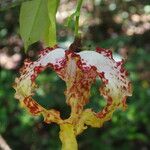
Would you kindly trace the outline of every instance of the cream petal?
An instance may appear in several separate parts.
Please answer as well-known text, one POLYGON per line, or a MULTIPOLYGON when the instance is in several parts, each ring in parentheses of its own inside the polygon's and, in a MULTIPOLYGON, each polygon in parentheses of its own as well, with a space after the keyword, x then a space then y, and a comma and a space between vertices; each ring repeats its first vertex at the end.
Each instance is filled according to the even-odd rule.
POLYGON ((35 87, 34 81, 38 74, 46 68, 50 66, 51 67, 54 69, 58 70, 63 67, 65 59, 65 50, 61 48, 57 48, 53 50, 45 49, 40 52, 40 56, 38 60, 33 62, 29 61, 31 60, 26 60, 22 69, 21 70, 21 76, 15 80, 15 84, 14 87, 16 90, 16 92, 15 97, 20 100, 23 100, 25 97, 30 96, 31 96, 35 87))
POLYGON ((33 62, 29 60, 25 60, 24 66, 21 70, 21 76, 15 80, 14 87, 16 91, 15 97, 23 102, 32 114, 35 115, 42 113, 44 117, 47 122, 62 122, 59 113, 56 111, 50 110, 46 110, 33 99, 32 100, 32 96, 36 87, 35 80, 39 73, 46 69, 47 67, 51 67, 66 83, 67 88, 65 93, 66 93, 67 102, 72 108, 71 117, 78 115, 75 113, 81 113, 84 107, 83 106, 88 103, 88 99, 90 94, 90 88, 92 84, 98 75, 102 80, 103 84, 100 88, 101 93, 106 100, 107 100, 107 104, 102 111, 95 114, 93 111, 92 113, 99 118, 103 118, 103 122, 104 121, 108 120, 115 109, 121 106, 126 106, 125 101, 127 96, 131 96, 131 86, 130 82, 127 77, 127 71, 123 67, 123 62, 115 62, 112 56, 111 51, 99 48, 95 51, 83 51, 79 53, 74 53, 73 51, 65 50, 61 48, 56 47, 54 48, 47 48, 41 51, 38 60, 33 62))
POLYGON ((129 96, 131 96, 131 87, 130 82, 127 77, 127 73, 123 67, 123 63, 121 62, 115 62, 115 61, 112 57, 111 53, 107 50, 107 52, 104 52, 104 49, 102 52, 90 51, 83 51, 79 53, 79 54, 81 58, 82 68, 85 69, 92 67, 96 67, 98 73, 104 83, 104 85, 105 86, 101 87, 101 93, 107 100, 110 96, 112 99, 116 104, 124 99, 124 97, 129 96), (110 53, 109 54, 109 55, 106 54, 110 53))

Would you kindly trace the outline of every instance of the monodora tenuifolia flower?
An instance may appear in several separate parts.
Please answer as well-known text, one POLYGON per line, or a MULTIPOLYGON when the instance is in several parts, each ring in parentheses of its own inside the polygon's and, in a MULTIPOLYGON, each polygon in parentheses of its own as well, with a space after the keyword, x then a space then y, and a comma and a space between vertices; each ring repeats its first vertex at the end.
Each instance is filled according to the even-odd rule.
POLYGON ((77 143, 75 137, 82 132, 89 126, 96 127, 101 127, 105 121, 110 120, 113 113, 116 109, 120 108, 125 109, 126 107, 126 98, 131 95, 131 84, 127 77, 128 75, 127 71, 123 68, 123 61, 117 62, 113 59, 111 51, 102 48, 98 48, 94 51, 88 51, 76 52, 55 46, 54 48, 47 48, 41 51, 40 50, 39 58, 35 61, 25 60, 24 65, 20 72, 20 77, 16 78, 14 87, 16 91, 15 96, 28 111, 33 115, 43 115, 45 123, 49 123, 53 122, 60 125, 60 138, 63 144, 62 149, 77 149, 77 143), (60 78, 66 82, 66 89, 65 93, 67 105, 71 107, 71 112, 69 118, 63 120, 60 116, 60 112, 56 110, 52 109, 48 110, 44 108, 39 104, 32 98, 37 87, 35 81, 38 75, 44 70, 49 67, 51 68, 56 72, 60 78), (95 82, 96 78, 102 79, 102 85, 99 89, 101 94, 107 102, 106 106, 102 110, 98 112, 94 112, 92 108, 84 109, 84 107, 89 101, 91 85, 95 82))

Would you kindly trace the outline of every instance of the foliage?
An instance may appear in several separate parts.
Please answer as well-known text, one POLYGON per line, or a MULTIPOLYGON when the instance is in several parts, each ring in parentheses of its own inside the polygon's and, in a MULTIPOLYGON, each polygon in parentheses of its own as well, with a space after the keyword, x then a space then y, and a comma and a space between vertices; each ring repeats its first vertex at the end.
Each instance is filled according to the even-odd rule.
MULTIPOLYGON (((110 122, 108 122, 100 129, 89 128, 88 130, 78 137, 79 149, 95 150, 98 149, 108 150, 145 149, 150 149, 150 145, 149 141, 150 137, 150 130, 149 126, 150 120, 150 104, 149 99, 150 95, 149 84, 149 56, 150 58, 149 49, 149 36, 150 31, 148 30, 141 34, 136 34, 128 35, 123 32, 122 27, 130 18, 132 14, 143 14, 149 1, 123 1, 111 2, 109 4, 104 1, 101 2, 95 1, 94 6, 95 7, 94 11, 89 13, 91 16, 100 15, 103 22, 98 24, 91 25, 87 28, 81 27, 88 33, 84 33, 84 43, 93 45, 97 44, 103 47, 116 49, 119 53, 123 47, 128 49, 128 59, 125 67, 129 70, 131 79, 133 83, 133 90, 134 92, 132 97, 128 99, 128 108, 126 112, 117 111, 110 122), (128 13, 128 17, 122 19, 124 21, 118 24, 113 21, 113 17, 118 14, 125 14, 128 13), (113 30, 116 36, 111 36, 109 32, 113 30), (97 7, 100 12, 97 12, 97 7), (116 5, 116 8, 112 7, 116 5), (112 30, 107 30, 111 28, 112 30)), ((6 69, 2 65, 0 72, 0 132, 13 150, 25 149, 40 150, 44 149, 46 150, 50 148, 54 150, 60 149, 61 145, 60 141, 58 139, 59 128, 55 125, 47 125, 41 122, 41 118, 33 118, 21 108, 18 103, 14 98, 14 91, 11 87, 15 77, 17 76, 18 68, 12 70, 6 69)), ((64 84, 51 70, 47 70, 40 75, 37 81, 41 86, 37 96, 39 101, 42 105, 46 105, 50 108, 56 108, 62 112, 64 118, 67 118, 70 110, 65 106, 63 92, 65 88, 64 84), (44 102, 40 100, 44 98, 44 102)), ((12 36, 18 32, 18 10, 18 6, 6 12, 0 12, 0 52, 6 52, 10 55, 18 52, 22 57, 22 61, 26 55, 22 51, 22 47, 14 43, 9 45, 9 37, 12 36)), ((98 107, 102 107, 104 104, 103 98, 99 96, 97 87, 101 83, 96 82, 91 91, 91 101, 88 107, 92 107, 96 111, 98 107), (98 102, 97 99, 101 99, 98 102)), ((34 59, 35 52, 34 49, 40 49, 38 44, 32 46, 27 55, 34 59)), ((59 30, 58 34, 61 40, 60 42, 70 37, 59 34, 63 31, 59 30)))
POLYGON ((20 33, 22 38, 24 42, 25 48, 27 51, 28 46, 40 40, 44 40, 45 44, 48 46, 54 46, 56 43, 56 25, 55 16, 57 11, 58 3, 59 5, 59 0, 53 0, 55 1, 47 0, 31 0, 33 1, 25 2, 23 3, 21 7, 20 16, 20 33))

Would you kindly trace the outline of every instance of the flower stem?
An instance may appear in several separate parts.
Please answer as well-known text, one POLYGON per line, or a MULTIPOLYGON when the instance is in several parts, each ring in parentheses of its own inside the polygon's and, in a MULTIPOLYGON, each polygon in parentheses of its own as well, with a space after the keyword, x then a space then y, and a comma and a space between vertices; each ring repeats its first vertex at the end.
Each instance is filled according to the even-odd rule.
POLYGON ((82 4, 83 0, 78 0, 77 4, 76 13, 75 11, 76 15, 76 16, 75 20, 76 18, 75 23, 75 37, 78 37, 79 33, 78 34, 79 26, 79 21, 80 15, 80 11, 82 4))
POLYGON ((77 146, 78 148, 77 144, 76 137, 74 132, 73 125, 65 123, 66 124, 61 124, 60 127, 60 131, 59 136, 61 140, 62 144, 62 150, 76 150, 78 149, 77 146))

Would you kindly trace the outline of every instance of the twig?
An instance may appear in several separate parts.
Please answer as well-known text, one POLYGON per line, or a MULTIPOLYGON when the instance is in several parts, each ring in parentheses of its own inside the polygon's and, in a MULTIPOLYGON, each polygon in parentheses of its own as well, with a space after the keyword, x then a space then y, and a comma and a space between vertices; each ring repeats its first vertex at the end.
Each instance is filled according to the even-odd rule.
POLYGON ((82 49, 82 40, 80 36, 76 37, 78 36, 76 36, 73 43, 70 45, 69 50, 73 51, 74 52, 80 52, 82 49))
POLYGON ((0 134, 0 150, 11 150, 11 149, 2 136, 0 134))

